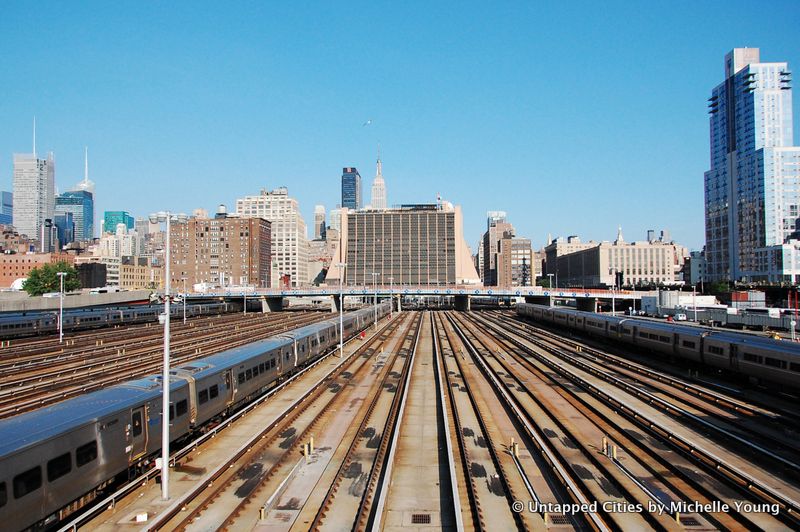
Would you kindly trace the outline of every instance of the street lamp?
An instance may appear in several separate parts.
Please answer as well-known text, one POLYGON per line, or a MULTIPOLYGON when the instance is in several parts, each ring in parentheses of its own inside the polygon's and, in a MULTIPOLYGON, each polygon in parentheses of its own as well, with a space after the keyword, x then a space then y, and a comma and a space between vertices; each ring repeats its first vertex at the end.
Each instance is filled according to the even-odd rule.
POLYGON ((150 222, 154 224, 166 222, 165 254, 164 329, 163 375, 162 382, 162 445, 161 468, 162 500, 169 500, 168 482, 169 460, 169 382, 170 360, 170 267, 171 255, 170 243, 171 221, 174 220, 184 222, 187 218, 185 214, 174 215, 166 210, 149 215, 150 222))
POLYGON ((696 293, 696 287, 697 286, 693 285, 693 297, 694 317, 694 321, 696 324, 697 320, 697 314, 696 293))
POLYGON ((374 294, 374 322, 375 328, 377 331, 377 278, 381 274, 373 271, 371 274, 373 278, 374 294))
POLYGON ((339 348, 340 358, 344 357, 343 356, 343 321, 344 297, 342 287, 342 281, 344 274, 345 269, 347 265, 346 263, 336 263, 336 266, 339 270, 339 285, 340 307, 340 329, 339 348))
POLYGON ((185 326, 186 322, 186 282, 187 278, 186 277, 182 277, 181 279, 183 283, 183 323, 185 326))
POLYGON ((64 278, 67 274, 67 272, 56 272, 60 280, 60 297, 59 320, 59 343, 63 343, 63 309, 64 287, 64 278))
POLYGON ((549 278, 549 288, 552 290, 554 288, 553 281, 554 274, 552 273, 548 273, 547 275, 549 278))
POLYGON ((394 303, 393 298, 394 300, 393 291, 393 277, 389 277, 390 285, 390 300, 391 304, 390 305, 390 319, 393 318, 393 309, 394 303))

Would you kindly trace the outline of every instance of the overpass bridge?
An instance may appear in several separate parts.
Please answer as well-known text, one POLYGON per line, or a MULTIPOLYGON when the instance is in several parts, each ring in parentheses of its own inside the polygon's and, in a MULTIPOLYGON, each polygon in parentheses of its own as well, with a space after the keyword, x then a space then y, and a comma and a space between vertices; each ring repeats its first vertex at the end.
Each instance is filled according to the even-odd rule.
POLYGON ((239 287, 233 287, 202 293, 185 293, 186 301, 216 299, 239 300, 248 301, 256 299, 261 300, 264 311, 281 310, 285 297, 331 297, 333 304, 332 310, 338 310, 341 298, 354 297, 363 298, 376 296, 380 299, 390 297, 398 300, 398 306, 403 297, 454 297, 455 307, 469 311, 471 298, 524 298, 527 302, 551 305, 557 300, 575 299, 578 309, 595 311, 600 301, 622 306, 623 309, 645 296, 657 296, 657 291, 616 290, 575 288, 559 288, 527 287, 503 288, 472 285, 454 286, 419 285, 379 285, 375 286, 361 286, 303 287, 279 289, 259 289, 239 287))

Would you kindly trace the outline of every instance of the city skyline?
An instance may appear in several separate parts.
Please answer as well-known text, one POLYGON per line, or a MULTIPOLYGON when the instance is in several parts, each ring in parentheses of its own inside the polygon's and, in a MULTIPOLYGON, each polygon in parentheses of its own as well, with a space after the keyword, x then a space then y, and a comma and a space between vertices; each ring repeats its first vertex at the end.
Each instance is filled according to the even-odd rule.
POLYGON ((647 229, 668 227, 676 240, 695 250, 704 245, 703 174, 708 168, 708 127, 705 99, 723 74, 718 58, 734 47, 759 47, 765 61, 787 61, 791 70, 800 60, 798 36, 790 24, 797 7, 787 2, 773 4, 768 13, 738 1, 724 29, 714 26, 714 8, 681 6, 639 14, 616 4, 606 9, 509 7, 481 12, 474 6, 459 13, 439 7, 418 16, 399 8, 317 6, 311 19, 302 13, 254 8, 252 13, 222 12, 219 28, 197 15, 166 7, 153 14, 136 7, 114 13, 98 4, 66 7, 48 3, 59 47, 46 37, 39 42, 23 30, 37 10, 11 6, 0 23, 2 48, 9 51, 9 68, 2 75, 9 94, 0 105, 5 124, 0 136, 0 189, 11 190, 12 154, 29 152, 31 117, 37 115, 39 153, 56 152, 56 185, 61 193, 82 177, 84 145, 93 149, 93 176, 98 188, 96 211, 126 210, 138 217, 162 209, 189 212, 200 206, 212 211, 219 202, 232 207, 236 198, 285 185, 298 200, 304 219, 310 223, 317 203, 331 210, 339 203, 341 167, 372 168, 376 144, 380 141, 393 204, 435 202, 437 195, 463 207, 466 238, 472 247, 482 233, 487 210, 506 210, 518 231, 540 248, 549 234, 610 241, 621 224, 630 240, 643 239, 647 229), (352 24, 362 28, 368 41, 379 43, 371 51, 338 43, 352 24), (296 37, 279 28, 282 19, 307 25, 296 37), (351 67, 365 74, 354 84, 351 67), (35 72, 41 79, 34 85, 24 83, 35 72), (300 46, 313 30, 321 35, 300 46), (188 17, 184 24, 174 27, 179 15, 188 17), (557 23, 537 26, 539 18, 557 23), (218 76, 207 74, 223 64, 218 76), (240 27, 238 34, 220 28, 240 27))

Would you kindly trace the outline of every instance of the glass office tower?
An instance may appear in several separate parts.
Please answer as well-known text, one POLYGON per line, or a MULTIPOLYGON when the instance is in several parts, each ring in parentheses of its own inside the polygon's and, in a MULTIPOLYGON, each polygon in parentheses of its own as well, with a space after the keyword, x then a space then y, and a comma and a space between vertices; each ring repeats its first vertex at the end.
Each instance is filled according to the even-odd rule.
POLYGON ((362 192, 361 177, 358 171, 355 167, 343 167, 341 186, 341 206, 347 208, 356 210, 362 207, 362 192))

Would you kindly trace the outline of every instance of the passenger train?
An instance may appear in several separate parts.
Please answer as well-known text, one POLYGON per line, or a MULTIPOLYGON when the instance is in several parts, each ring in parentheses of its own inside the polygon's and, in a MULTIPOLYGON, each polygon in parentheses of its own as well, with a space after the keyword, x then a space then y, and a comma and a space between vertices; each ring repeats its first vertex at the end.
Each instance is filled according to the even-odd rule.
POLYGON ((570 329, 575 329, 597 336, 616 340, 740 375, 753 382, 765 384, 776 384, 800 391, 800 344, 784 340, 776 340, 759 336, 693 326, 622 317, 579 311, 573 309, 520 303, 516 306, 518 315, 570 329))
MULTIPOLYGON (((153 463, 161 448, 162 412, 162 375, 153 375, 87 394, 44 408, 0 421, 0 521, 5 529, 45 528, 62 520, 110 486, 127 480, 153 463)), ((204 424, 232 412, 338 344, 339 340, 339 317, 288 331, 278 336, 235 348, 181 365, 170 371, 170 437, 173 442, 202 431, 204 424)), ((349 337, 373 322, 374 306, 346 314, 343 319, 344 337, 349 337)), ((378 304, 377 315, 382 318, 390 312, 389 302, 378 304)))
MULTIPOLYGON (((159 314, 163 312, 163 305, 149 305, 64 310, 64 332, 124 324, 133 324, 157 321, 159 314)), ((0 338, 4 339, 58 332, 58 311, 35 311, 33 312, 16 312, 0 314, 0 338)), ((231 302, 212 302, 186 305, 186 316, 195 316, 224 313, 233 310, 231 302)), ((182 316, 183 308, 180 304, 171 305, 171 316, 182 316)))

